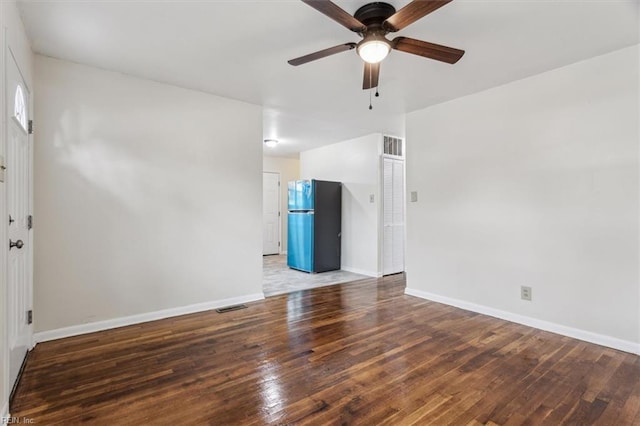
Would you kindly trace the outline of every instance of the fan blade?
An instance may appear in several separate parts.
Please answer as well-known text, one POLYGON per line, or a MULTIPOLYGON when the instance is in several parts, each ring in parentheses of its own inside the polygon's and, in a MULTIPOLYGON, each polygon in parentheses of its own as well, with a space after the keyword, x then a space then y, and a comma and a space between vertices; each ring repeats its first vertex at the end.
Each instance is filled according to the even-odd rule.
POLYGON ((363 85, 363 90, 365 90, 379 86, 378 85, 380 67, 380 63, 372 64, 365 62, 364 70, 363 85))
POLYGON ((393 15, 385 20, 383 24, 384 28, 390 32, 396 32, 406 27, 416 21, 452 1, 453 0, 414 0, 398 11, 393 15))
POLYGON ((366 26, 347 12, 331 1, 325 0, 301 0, 306 4, 327 16, 352 31, 360 33, 365 30, 366 26))
POLYGON ((356 43, 346 43, 312 53, 301 57, 290 60, 287 62, 291 65, 296 66, 329 56, 335 54, 354 49, 356 47, 356 43))
POLYGON ((465 51, 449 47, 431 43, 415 39, 403 37, 396 37, 391 44, 394 49, 401 51, 451 64, 455 63, 464 55, 465 51))

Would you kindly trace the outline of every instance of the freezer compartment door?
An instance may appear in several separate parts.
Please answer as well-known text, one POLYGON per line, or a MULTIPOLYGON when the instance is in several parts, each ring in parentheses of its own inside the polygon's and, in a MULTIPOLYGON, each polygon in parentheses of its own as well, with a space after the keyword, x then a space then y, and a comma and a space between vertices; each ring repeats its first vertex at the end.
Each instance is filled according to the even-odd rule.
POLYGON ((314 197, 313 184, 311 180, 300 180, 296 181, 292 181, 288 183, 288 210, 293 211, 306 211, 314 209, 314 197))
POLYGON ((288 213, 288 240, 287 265, 291 268, 309 272, 313 271, 314 264, 313 260, 314 256, 314 214, 311 212, 303 213, 288 213))

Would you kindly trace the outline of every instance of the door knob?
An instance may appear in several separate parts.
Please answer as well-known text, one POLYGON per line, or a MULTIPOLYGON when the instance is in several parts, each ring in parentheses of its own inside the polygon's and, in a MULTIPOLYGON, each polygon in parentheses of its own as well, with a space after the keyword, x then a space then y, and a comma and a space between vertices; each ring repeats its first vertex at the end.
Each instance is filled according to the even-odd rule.
POLYGON ((16 249, 21 249, 24 245, 23 241, 22 240, 18 240, 14 242, 11 239, 10 241, 10 249, 14 247, 18 248, 16 249))

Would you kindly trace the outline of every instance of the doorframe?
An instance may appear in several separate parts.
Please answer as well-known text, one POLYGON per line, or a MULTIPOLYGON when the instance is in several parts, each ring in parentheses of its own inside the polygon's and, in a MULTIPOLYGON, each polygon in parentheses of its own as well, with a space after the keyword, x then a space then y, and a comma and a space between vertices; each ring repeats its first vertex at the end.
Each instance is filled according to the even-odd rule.
MULTIPOLYGON (((264 173, 276 174, 278 177, 278 192, 277 190, 278 196, 278 255, 283 255, 282 249, 283 245, 282 244, 282 192, 281 172, 275 172, 267 171, 263 170, 263 183, 264 181, 264 173)), ((264 206, 263 208, 263 215, 264 213, 264 206)), ((263 237, 264 240, 264 234, 263 237)))
POLYGON ((378 213, 378 277, 384 277, 384 159, 402 160, 403 164, 403 221, 404 225, 403 228, 403 272, 406 272, 407 242, 407 209, 408 205, 406 193, 406 176, 407 172, 406 151, 406 138, 395 136, 388 134, 381 134, 378 149, 379 154, 378 165, 378 188, 379 192, 378 213), (384 153, 384 136, 389 136, 397 138, 402 141, 402 154, 401 156, 384 153))
MULTIPOLYGON (((35 347, 36 343, 34 336, 35 323, 34 296, 34 230, 33 226, 34 208, 34 152, 35 148, 33 131, 27 130, 27 140, 29 153, 28 156, 28 165, 29 169, 28 178, 28 213, 31 217, 31 229, 28 229, 28 233, 29 243, 27 255, 27 278, 30 288, 32 317, 31 332, 29 350, 31 350, 35 347)), ((28 126, 34 122, 34 107, 33 109, 34 97, 33 90, 27 83, 23 75, 23 80, 27 89, 29 94, 28 117, 28 126)))
MULTIPOLYGON (((0 279, 5 288, 2 302, 4 311, 4 323, 0 328, 0 339, 2 342, 2 356, 3 362, 0 368, 2 368, 3 379, 1 384, 4 399, 0 401, 0 415, 9 415, 9 374, 10 365, 9 356, 10 354, 8 342, 8 328, 7 321, 9 316, 8 311, 8 253, 7 246, 5 243, 0 250, 2 275, 0 279)), ((2 52, 0 56, 2 71, 0 77, 2 78, 0 96, 0 111, 2 123, 4 123, 8 114, 6 111, 7 73, 6 61, 9 43, 7 39, 8 33, 7 28, 3 25, 0 28, 2 32, 2 52)), ((0 217, 7 218, 7 203, 6 187, 3 182, 2 187, 4 202, 0 209, 0 217)), ((2 152, 6 158, 7 137, 8 133, 7 126, 3 125, 0 143, 2 144, 2 152)), ((8 238, 8 225, 5 221, 5 226, 0 227, 1 240, 6 242, 8 238)), ((5 22, 0 18, 0 25, 5 22)), ((2 12, 2 6, 0 6, 0 12, 2 12)))

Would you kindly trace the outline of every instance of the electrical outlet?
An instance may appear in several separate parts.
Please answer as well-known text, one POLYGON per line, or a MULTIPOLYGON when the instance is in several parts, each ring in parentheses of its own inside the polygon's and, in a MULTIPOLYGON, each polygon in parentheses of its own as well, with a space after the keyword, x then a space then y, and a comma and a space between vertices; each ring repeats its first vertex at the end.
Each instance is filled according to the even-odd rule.
POLYGON ((522 300, 531 301, 532 299, 532 288, 527 286, 521 286, 521 298, 522 300))

